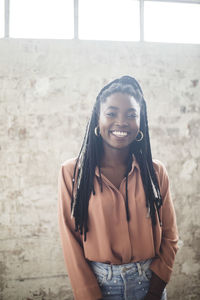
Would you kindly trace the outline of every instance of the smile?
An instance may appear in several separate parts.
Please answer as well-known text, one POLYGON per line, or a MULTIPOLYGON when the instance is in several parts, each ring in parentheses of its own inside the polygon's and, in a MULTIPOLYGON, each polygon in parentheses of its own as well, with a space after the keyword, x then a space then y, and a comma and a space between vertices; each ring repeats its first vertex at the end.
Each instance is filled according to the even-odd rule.
POLYGON ((128 132, 124 131, 112 131, 112 134, 116 136, 117 137, 124 137, 128 135, 128 132))

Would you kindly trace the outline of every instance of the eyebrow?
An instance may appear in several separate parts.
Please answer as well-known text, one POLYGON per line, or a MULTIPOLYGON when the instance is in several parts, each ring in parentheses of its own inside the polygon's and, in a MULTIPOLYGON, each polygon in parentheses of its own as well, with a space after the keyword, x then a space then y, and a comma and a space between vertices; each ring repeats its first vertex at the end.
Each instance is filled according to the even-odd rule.
MULTIPOLYGON (((112 106, 110 106, 106 109, 113 109, 118 110, 118 107, 112 106)), ((136 111, 134 112, 138 111, 134 108, 130 108, 126 111, 136 111)))

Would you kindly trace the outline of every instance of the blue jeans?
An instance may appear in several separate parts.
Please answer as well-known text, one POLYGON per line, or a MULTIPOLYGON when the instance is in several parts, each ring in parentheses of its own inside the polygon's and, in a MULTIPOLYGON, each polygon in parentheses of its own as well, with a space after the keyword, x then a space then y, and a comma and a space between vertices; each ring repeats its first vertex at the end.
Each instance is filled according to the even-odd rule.
MULTIPOLYGON (((152 259, 147 259, 147 260, 134 263, 119 265, 105 264, 103 263, 90 261, 90 264, 96 276, 103 295, 103 300, 142 300, 147 293, 152 272, 149 267, 151 263, 152 259)), ((166 289, 165 289, 162 296, 161 300, 167 300, 166 289)))

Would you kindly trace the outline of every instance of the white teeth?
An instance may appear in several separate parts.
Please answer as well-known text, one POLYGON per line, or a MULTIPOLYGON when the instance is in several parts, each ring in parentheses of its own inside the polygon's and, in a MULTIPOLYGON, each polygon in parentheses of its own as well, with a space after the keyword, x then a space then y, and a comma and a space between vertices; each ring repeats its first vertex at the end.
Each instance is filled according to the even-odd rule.
POLYGON ((128 136, 126 135, 129 133, 125 132, 117 131, 113 131, 112 133, 117 136, 120 137, 128 136))

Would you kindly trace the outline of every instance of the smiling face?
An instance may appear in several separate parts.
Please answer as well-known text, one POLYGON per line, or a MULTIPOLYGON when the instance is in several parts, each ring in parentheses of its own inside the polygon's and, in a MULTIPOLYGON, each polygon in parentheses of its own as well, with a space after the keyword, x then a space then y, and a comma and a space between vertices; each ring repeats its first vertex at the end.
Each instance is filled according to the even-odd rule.
POLYGON ((104 147, 109 147, 119 149, 127 148, 135 139, 138 133, 140 126, 140 107, 138 103, 133 96, 126 94, 120 93, 115 93, 107 97, 106 101, 101 103, 100 107, 99 122, 99 126, 100 132, 103 142, 104 147))

